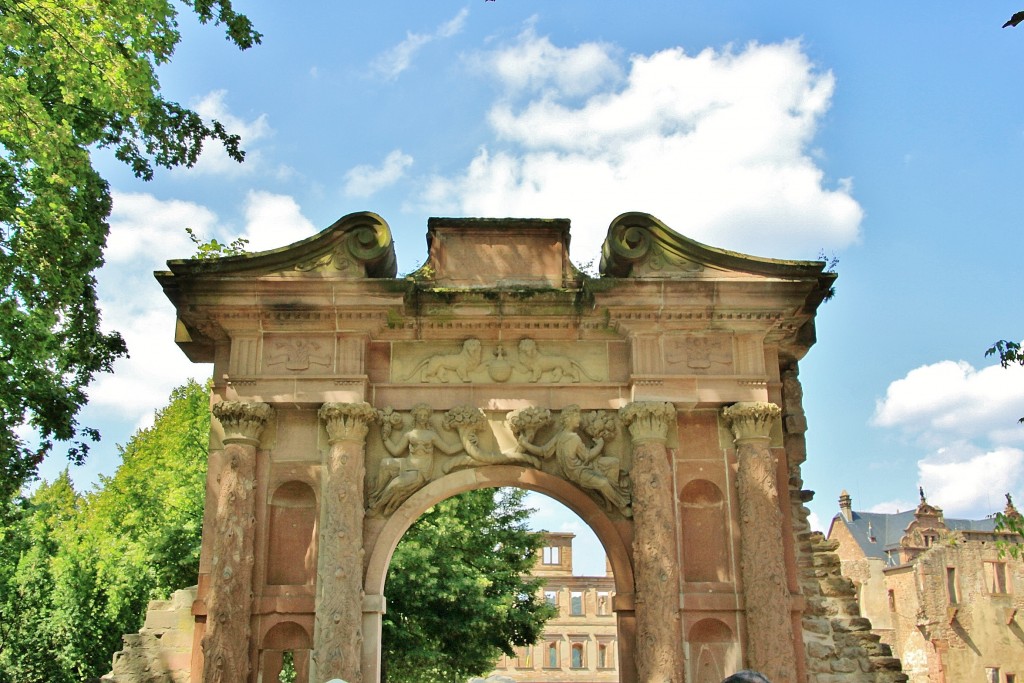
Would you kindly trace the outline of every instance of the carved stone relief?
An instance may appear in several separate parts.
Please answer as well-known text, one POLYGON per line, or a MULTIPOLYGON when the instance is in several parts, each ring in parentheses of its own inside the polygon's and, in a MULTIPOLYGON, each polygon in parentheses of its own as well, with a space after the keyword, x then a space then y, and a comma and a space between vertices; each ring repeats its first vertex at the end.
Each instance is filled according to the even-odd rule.
POLYGON ((514 464, 537 468, 572 482, 611 512, 627 517, 632 516, 629 468, 624 443, 607 448, 619 431, 616 414, 601 411, 582 413, 578 406, 570 406, 560 412, 556 425, 548 408, 528 407, 507 414, 503 422, 493 422, 478 408, 463 406, 454 407, 437 420, 428 404, 417 404, 407 416, 388 407, 377 411, 376 420, 380 425, 380 446, 385 452, 375 459, 372 446, 367 460, 378 464, 369 466, 367 506, 372 513, 389 516, 410 496, 431 481, 453 471, 487 465, 514 464))
POLYGON ((404 417, 388 408, 377 412, 377 418, 381 424, 380 433, 383 445, 391 456, 382 460, 368 495, 369 509, 384 515, 392 514, 410 495, 424 486, 432 478, 434 470, 435 449, 450 456, 463 450, 462 444, 449 442, 433 429, 431 423, 432 410, 429 405, 420 403, 411 410, 412 426, 404 430, 404 417), (395 428, 403 430, 399 436, 395 436, 395 428))
POLYGON ((264 342, 265 364, 268 372, 276 374, 314 372, 325 372, 331 369, 333 348, 333 340, 329 338, 317 339, 302 337, 279 339, 266 338, 264 342))
POLYGON ((734 362, 732 337, 723 335, 672 337, 665 340, 665 358, 669 371, 677 373, 692 374, 732 374, 734 362))
POLYGON ((410 345, 407 352, 394 354, 396 360, 393 372, 393 381, 416 383, 502 383, 506 382, 551 384, 607 381, 608 375, 606 351, 603 344, 574 343, 570 346, 560 342, 539 342, 530 338, 519 339, 511 353, 502 342, 486 346, 478 339, 471 337, 463 341, 459 350, 449 347, 443 350, 431 348, 425 353, 419 349, 420 345, 410 345), (572 355, 561 352, 572 348, 572 355))

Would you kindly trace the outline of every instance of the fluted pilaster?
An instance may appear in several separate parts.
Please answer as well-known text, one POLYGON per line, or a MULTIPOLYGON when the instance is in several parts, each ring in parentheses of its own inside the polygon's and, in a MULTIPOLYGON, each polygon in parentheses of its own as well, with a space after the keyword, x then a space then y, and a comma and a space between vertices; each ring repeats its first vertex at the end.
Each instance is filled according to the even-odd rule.
POLYGON ((212 412, 224 429, 224 449, 222 465, 217 476, 218 491, 213 519, 216 533, 213 538, 210 584, 207 600, 208 615, 206 631, 202 641, 204 656, 203 682, 210 683, 246 680, 249 669, 249 649, 254 553, 254 500, 256 451, 262 431, 273 415, 273 410, 268 404, 231 401, 214 404, 212 412))
POLYGON ((790 594, 787 581, 776 458, 770 449, 771 431, 782 410, 774 404, 763 402, 745 402, 722 409, 722 415, 734 435, 738 466, 737 484, 739 496, 742 556, 741 567, 744 583, 748 639, 748 664, 774 681, 797 680, 790 594))
POLYGON ((363 600, 363 557, 362 536, 364 513, 365 438, 370 424, 375 418, 375 411, 368 403, 326 403, 320 408, 319 417, 324 421, 330 445, 322 470, 321 482, 319 544, 316 599, 316 619, 314 639, 314 670, 311 680, 327 680, 337 678, 354 683, 361 683, 363 600))
POLYGON ((645 683, 682 683, 682 671, 679 602, 679 569, 674 525, 672 471, 666 447, 668 430, 676 421, 676 409, 671 403, 655 402, 636 402, 619 409, 620 418, 628 429, 633 443, 633 514, 635 532, 633 544, 636 596, 636 660, 639 680, 645 683))

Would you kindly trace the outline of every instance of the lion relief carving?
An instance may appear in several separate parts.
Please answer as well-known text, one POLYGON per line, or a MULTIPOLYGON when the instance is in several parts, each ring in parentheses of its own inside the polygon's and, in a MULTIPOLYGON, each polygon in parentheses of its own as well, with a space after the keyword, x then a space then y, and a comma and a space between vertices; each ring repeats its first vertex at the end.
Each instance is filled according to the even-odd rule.
POLYGON ((518 355, 517 360, 521 370, 527 373, 529 382, 536 383, 543 378, 553 383, 559 382, 564 378, 568 378, 574 383, 580 382, 581 375, 591 380, 597 379, 589 374, 578 362, 567 356, 542 353, 538 348, 535 339, 525 338, 518 343, 518 355))
POLYGON ((469 338, 464 341, 460 352, 452 354, 438 354, 428 357, 417 364, 405 379, 406 382, 419 376, 419 381, 424 383, 435 382, 447 383, 453 374, 461 381, 467 383, 472 381, 471 373, 482 364, 482 349, 481 342, 475 338, 469 338))

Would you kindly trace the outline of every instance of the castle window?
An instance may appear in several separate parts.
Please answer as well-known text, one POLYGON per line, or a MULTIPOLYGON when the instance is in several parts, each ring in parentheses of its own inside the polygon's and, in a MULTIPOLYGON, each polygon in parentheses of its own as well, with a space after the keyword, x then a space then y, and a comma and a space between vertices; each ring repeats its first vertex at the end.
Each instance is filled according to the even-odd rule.
POLYGON ((571 609, 570 614, 574 616, 581 616, 584 614, 583 605, 583 593, 581 592, 574 591, 570 593, 571 602, 570 600, 571 609))
POLYGON ((999 676, 999 671, 1000 671, 998 667, 986 667, 986 683, 1000 683, 999 676))
POLYGON ((557 610, 558 605, 557 592, 555 591, 545 591, 544 594, 545 598, 545 602, 549 605, 554 606, 557 610))
POLYGON ((597 614, 600 616, 606 616, 610 614, 609 608, 611 600, 609 592, 603 592, 599 591, 597 594, 597 614))
POLYGON ((890 589, 887 591, 889 610, 895 612, 896 610, 896 606, 895 595, 894 590, 890 589))
POLYGON ((545 668, 559 668, 559 662, 558 645, 557 641, 550 641, 545 645, 546 651, 545 668))
POLYGON ((947 567, 946 572, 946 579, 949 604, 954 605, 958 604, 959 600, 956 581, 956 570, 952 567, 947 567))
POLYGON ((560 565, 560 548, 556 546, 549 546, 544 548, 543 547, 542 558, 542 563, 545 565, 560 565))
POLYGON ((613 664, 611 644, 603 642, 598 644, 597 649, 597 667, 600 669, 608 669, 613 668, 613 664))
POLYGON ((1006 675, 1005 673, 1005 683, 1016 683, 1016 675, 1011 673, 1007 673, 1006 675))
POLYGON ((1004 594, 1009 593, 1006 575, 1006 566, 1004 562, 985 562, 986 585, 989 593, 994 594, 1004 594))
POLYGON ((576 669, 581 669, 585 667, 585 656, 584 643, 573 643, 571 647, 571 668, 576 669))
POLYGON ((528 668, 532 669, 533 665, 530 646, 523 646, 517 649, 516 668, 528 668))

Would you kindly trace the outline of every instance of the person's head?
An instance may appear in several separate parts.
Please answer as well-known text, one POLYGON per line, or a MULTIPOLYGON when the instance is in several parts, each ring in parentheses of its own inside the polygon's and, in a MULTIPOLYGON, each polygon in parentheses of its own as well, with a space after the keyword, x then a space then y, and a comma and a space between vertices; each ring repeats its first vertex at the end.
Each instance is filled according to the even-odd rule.
POLYGON ((432 410, 431 406, 425 403, 419 403, 413 407, 411 412, 415 422, 418 424, 426 424, 432 414, 432 410))
POLYGON ((743 670, 737 672, 723 680, 722 683, 770 683, 769 679, 762 674, 752 670, 743 670))
POLYGON ((580 425, 581 415, 580 408, 577 404, 564 407, 559 416, 560 423, 564 428, 573 430, 580 425))

